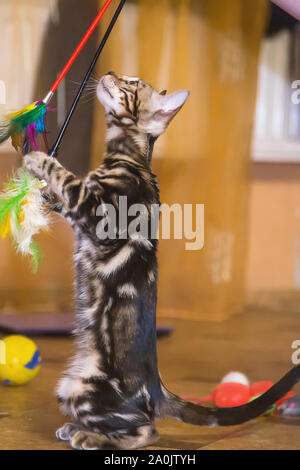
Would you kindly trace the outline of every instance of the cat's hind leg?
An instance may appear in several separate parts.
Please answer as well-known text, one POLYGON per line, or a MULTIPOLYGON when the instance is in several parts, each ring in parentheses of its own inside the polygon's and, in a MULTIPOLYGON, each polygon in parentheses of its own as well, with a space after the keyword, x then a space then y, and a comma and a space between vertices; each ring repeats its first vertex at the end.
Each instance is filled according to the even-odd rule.
POLYGON ((158 440, 159 436, 153 424, 149 424, 135 428, 122 429, 114 432, 108 435, 82 430, 77 431, 70 440, 70 444, 74 449, 81 450, 90 450, 113 449, 130 450, 149 446, 158 440))

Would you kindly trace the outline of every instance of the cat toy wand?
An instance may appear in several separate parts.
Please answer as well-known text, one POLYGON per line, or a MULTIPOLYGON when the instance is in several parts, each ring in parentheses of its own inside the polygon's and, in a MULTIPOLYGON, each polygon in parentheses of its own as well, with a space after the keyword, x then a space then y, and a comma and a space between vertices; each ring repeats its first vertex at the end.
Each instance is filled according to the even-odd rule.
POLYGON ((45 143, 47 147, 45 123, 45 116, 48 109, 48 106, 58 87, 94 31, 111 3, 113 0, 106 0, 106 1, 70 58, 61 72, 42 101, 36 101, 16 112, 7 115, 5 120, 0 126, 0 145, 11 136, 13 145, 17 150, 21 148, 23 154, 27 153, 30 149, 39 150, 36 138, 38 134, 43 134, 45 143))
POLYGON ((102 51, 119 16, 127 0, 121 0, 115 12, 107 29, 99 46, 93 59, 87 72, 79 89, 72 105, 64 123, 56 141, 50 153, 50 156, 56 157, 60 144, 66 131, 71 119, 74 112, 79 102, 80 98, 91 75, 94 69, 98 59, 102 51))
MULTIPOLYGON (((33 237, 48 226, 48 217, 44 207, 41 193, 41 189, 45 186, 45 182, 39 180, 20 168, 17 175, 8 182, 5 186, 5 190, 0 195, 0 237, 5 238, 11 236, 17 251, 25 256, 30 255, 32 259, 33 272, 36 272, 41 260, 41 255, 38 247, 33 237)), ((42 115, 37 121, 35 116, 30 114, 35 108, 20 114, 11 121, 10 125, 13 131, 9 132, 7 139, 10 135, 16 139, 15 131, 19 131, 19 140, 25 134, 25 142, 23 146, 23 154, 27 149, 30 142, 36 143, 36 133, 45 132, 44 118, 47 104, 53 95, 51 90, 44 101, 35 105, 43 104, 44 108, 42 115), (26 126, 23 125, 25 120, 26 126), (20 118, 20 124, 18 118, 20 118)), ((72 105, 52 150, 50 156, 56 157, 58 149, 82 94, 100 55, 113 28, 125 4, 126 0, 121 0, 99 46, 72 105)), ((60 77, 56 80, 55 86, 59 86, 59 78, 66 73, 71 64, 69 60, 69 67, 66 66, 60 77)), ((105 4, 103 8, 107 8, 112 0, 108 0, 105 4)), ((102 9, 97 18, 105 12, 102 9)), ((33 145, 33 150, 37 149, 33 145)))

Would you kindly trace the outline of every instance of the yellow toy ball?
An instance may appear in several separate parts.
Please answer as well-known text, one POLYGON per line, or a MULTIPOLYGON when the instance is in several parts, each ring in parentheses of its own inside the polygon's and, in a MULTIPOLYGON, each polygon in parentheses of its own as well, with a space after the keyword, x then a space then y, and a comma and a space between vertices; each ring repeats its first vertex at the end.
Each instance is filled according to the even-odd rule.
POLYGON ((40 353, 35 342, 25 336, 17 335, 11 335, 0 340, 0 381, 9 386, 23 385, 33 379, 39 371, 41 364, 41 360, 40 353))

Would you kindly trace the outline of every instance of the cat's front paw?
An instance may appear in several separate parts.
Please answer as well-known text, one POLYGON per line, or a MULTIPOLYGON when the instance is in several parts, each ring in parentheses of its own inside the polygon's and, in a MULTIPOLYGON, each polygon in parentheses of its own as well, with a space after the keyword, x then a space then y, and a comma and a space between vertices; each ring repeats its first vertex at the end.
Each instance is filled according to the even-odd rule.
POLYGON ((47 155, 41 152, 32 152, 24 156, 23 163, 23 167, 30 173, 39 178, 43 178, 43 165, 45 161, 45 159, 49 158, 47 155))
POLYGON ((56 431, 56 435, 57 439, 65 441, 70 440, 73 436, 75 434, 79 431, 82 430, 82 427, 76 424, 70 423, 66 423, 60 428, 56 431))

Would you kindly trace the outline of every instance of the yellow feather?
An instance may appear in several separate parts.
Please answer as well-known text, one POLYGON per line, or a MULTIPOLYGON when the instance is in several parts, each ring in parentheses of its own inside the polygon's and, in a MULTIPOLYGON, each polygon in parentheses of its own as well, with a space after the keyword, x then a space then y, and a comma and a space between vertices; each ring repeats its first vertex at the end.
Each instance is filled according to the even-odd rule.
POLYGON ((4 238, 8 238, 11 232, 11 227, 9 214, 7 214, 5 221, 0 227, 0 237, 4 239, 4 238))
POLYGON ((33 110, 36 106, 37 102, 35 102, 27 106, 16 112, 8 114, 6 117, 9 120, 13 120, 26 113, 33 110))

